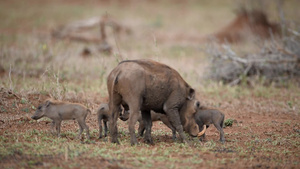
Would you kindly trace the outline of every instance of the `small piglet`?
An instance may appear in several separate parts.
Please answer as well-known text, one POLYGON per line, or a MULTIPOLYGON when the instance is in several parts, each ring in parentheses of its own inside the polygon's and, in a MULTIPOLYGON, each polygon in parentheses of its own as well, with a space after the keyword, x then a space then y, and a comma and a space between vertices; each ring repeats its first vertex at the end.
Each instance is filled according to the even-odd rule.
POLYGON ((200 110, 197 111, 195 115, 196 123, 198 124, 199 128, 200 131, 204 131, 202 132, 200 133, 205 133, 202 135, 203 134, 198 134, 199 137, 200 135, 200 140, 201 142, 204 138, 205 140, 205 135, 206 128, 208 128, 210 124, 214 124, 214 125, 220 133, 220 140, 223 144, 225 141, 224 134, 223 129, 222 129, 225 116, 223 113, 218 110, 214 109, 208 109, 204 107, 201 107, 200 110), (204 130, 203 129, 204 127, 204 130))
POLYGON ((97 111, 98 122, 99 128, 99 139, 102 138, 102 122, 101 122, 103 119, 105 133, 104 136, 105 138, 107 135, 108 130, 107 123, 109 119, 109 113, 108 115, 109 111, 108 111, 109 109, 108 104, 102 103, 99 107, 97 111))
MULTIPOLYGON (((108 130, 107 123, 109 120, 110 116, 109 111, 109 107, 107 103, 101 103, 97 111, 97 116, 99 128, 99 139, 103 137, 102 130, 102 122, 103 120, 104 128, 104 137, 108 136, 107 135, 108 130)), ((124 109, 120 107, 119 110, 119 117, 123 116, 122 115, 122 111, 123 113, 124 109)))
POLYGON ((89 130, 89 129, 85 122, 88 112, 92 112, 84 106, 80 104, 63 102, 50 100, 46 100, 45 102, 39 105, 34 114, 31 118, 35 120, 37 120, 43 117, 47 117, 53 120, 52 123, 52 131, 55 125, 56 129, 58 138, 59 136, 60 138, 60 128, 62 120, 75 120, 78 122, 80 129, 78 136, 79 139, 84 129, 86 130, 86 132, 88 139, 90 139, 89 130))

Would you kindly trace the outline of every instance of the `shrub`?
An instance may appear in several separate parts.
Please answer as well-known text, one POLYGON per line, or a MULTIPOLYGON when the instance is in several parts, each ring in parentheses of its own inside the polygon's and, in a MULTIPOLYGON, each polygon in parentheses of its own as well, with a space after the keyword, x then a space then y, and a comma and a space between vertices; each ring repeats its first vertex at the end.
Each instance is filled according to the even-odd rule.
POLYGON ((224 121, 224 125, 227 127, 232 126, 234 122, 234 120, 232 119, 227 119, 224 121))

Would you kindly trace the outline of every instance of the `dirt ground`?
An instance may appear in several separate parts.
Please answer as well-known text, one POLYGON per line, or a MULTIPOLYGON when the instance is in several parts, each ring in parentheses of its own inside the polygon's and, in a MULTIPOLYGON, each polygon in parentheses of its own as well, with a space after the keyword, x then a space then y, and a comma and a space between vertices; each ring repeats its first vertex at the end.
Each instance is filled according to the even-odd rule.
MULTIPOLYGON (((169 162, 159 161, 154 161, 149 168, 186 168, 184 167, 197 168, 201 167, 210 168, 299 168, 299 146, 300 136, 299 114, 292 110, 288 111, 282 110, 275 102, 290 97, 287 90, 283 90, 287 97, 264 99, 254 97, 250 99, 247 98, 235 99, 229 102, 223 102, 220 108, 225 114, 226 119, 234 119, 233 126, 224 128, 226 142, 222 144, 218 142, 219 137, 219 133, 213 126, 209 127, 206 133, 206 140, 201 143, 192 139, 191 145, 187 146, 191 154, 186 154, 181 150, 177 153, 170 153, 166 158, 181 159, 174 162, 174 166, 171 167, 169 162), (196 157, 200 163, 192 161, 188 166, 182 161, 196 157)), ((1 166, 5 168, 36 167, 50 168, 55 166, 61 168, 97 168, 100 166, 104 168, 135 168, 131 161, 126 159, 127 156, 133 156, 132 152, 119 152, 123 158, 106 158, 102 156, 91 157, 87 156, 88 152, 84 152, 75 157, 66 160, 64 153, 39 155, 16 149, 9 155, 1 155, 1 166), (72 162, 76 166, 69 166, 72 162)), ((6 111, 0 113, 1 125, 0 131, 2 142, 6 145, 24 142, 23 149, 26 149, 26 143, 35 142, 30 139, 28 140, 17 136, 30 131, 35 130, 38 132, 44 131, 52 139, 57 139, 56 137, 49 135, 50 121, 46 119, 42 119, 37 122, 30 119, 33 111, 27 113, 23 111, 27 104, 22 104, 19 96, 8 92, 2 89, 1 94, 1 107, 5 106, 6 111), (6 107, 5 105, 13 105, 15 102, 16 109, 11 106, 6 107)), ((164 149, 171 148, 177 143, 172 141, 171 131, 161 122, 154 122, 153 127, 153 138, 156 145, 148 146, 143 143, 143 139, 139 138, 140 145, 134 148, 137 151, 144 151, 145 147, 154 153, 160 148, 164 149)), ((92 132, 91 137, 92 143, 87 145, 93 150, 93 146, 109 145, 106 139, 98 140, 98 128, 95 111, 94 109, 93 112, 87 119, 87 124, 92 132)), ((84 144, 77 141, 73 135, 63 134, 67 132, 77 133, 78 125, 72 121, 63 122, 62 129, 62 137, 71 142, 76 142, 76 144, 84 144)), ((120 148, 130 147, 130 143, 129 134, 127 128, 127 123, 119 120, 119 130, 123 133, 120 138, 121 142, 120 148)), ((33 106, 37 107, 40 102, 49 96, 39 94, 28 95, 28 100, 33 106)), ((203 99, 208 104, 212 99, 203 95, 203 99)), ((39 139, 40 135, 34 135, 35 139, 39 139)), ((117 144, 113 149, 119 149, 117 144)))

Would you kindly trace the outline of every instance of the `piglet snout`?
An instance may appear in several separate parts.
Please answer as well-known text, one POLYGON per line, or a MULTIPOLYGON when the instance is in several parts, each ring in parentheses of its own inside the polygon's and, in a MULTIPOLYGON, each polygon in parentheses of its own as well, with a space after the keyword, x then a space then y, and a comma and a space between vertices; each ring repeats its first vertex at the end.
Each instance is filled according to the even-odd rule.
POLYGON ((35 120, 37 120, 37 117, 35 116, 30 117, 35 120))

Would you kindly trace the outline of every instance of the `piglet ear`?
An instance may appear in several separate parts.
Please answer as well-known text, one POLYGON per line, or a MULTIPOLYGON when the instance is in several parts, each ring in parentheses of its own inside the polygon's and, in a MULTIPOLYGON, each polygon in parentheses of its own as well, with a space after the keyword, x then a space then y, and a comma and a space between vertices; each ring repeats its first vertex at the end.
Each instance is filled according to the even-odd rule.
POLYGON ((48 99, 45 104, 47 108, 48 107, 49 107, 51 103, 50 99, 49 101, 48 99))
POLYGON ((190 100, 194 99, 195 95, 195 90, 191 88, 188 89, 188 94, 187 99, 190 100))

